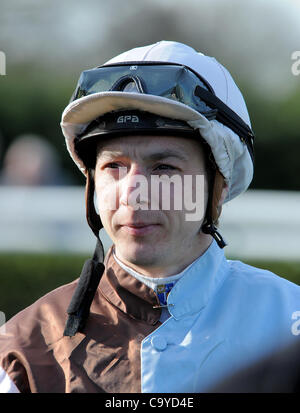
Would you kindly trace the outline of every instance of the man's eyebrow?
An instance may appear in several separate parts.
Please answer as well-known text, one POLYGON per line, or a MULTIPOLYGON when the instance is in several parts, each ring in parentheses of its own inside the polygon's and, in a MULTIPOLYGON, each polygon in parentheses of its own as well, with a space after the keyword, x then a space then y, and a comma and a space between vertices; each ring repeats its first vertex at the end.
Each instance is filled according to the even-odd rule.
POLYGON ((99 151, 97 158, 106 159, 110 159, 114 157, 115 158, 120 156, 124 156, 125 155, 121 152, 117 151, 111 151, 105 150, 103 151, 99 151))
POLYGON ((156 153, 154 153, 144 157, 146 160, 148 159, 152 161, 155 161, 167 158, 172 157, 176 158, 180 160, 187 161, 189 160, 187 156, 182 153, 176 151, 170 150, 163 150, 165 151, 160 151, 156 153))
MULTIPOLYGON (((171 157, 176 158, 183 161, 188 161, 189 159, 185 154, 169 149, 165 150, 163 150, 158 152, 150 153, 148 156, 146 153, 143 157, 143 160, 156 161, 171 157)), ((99 153, 98 157, 104 160, 106 159, 110 159, 120 157, 129 157, 131 156, 126 153, 121 151, 108 151, 104 150, 104 151, 99 153)))

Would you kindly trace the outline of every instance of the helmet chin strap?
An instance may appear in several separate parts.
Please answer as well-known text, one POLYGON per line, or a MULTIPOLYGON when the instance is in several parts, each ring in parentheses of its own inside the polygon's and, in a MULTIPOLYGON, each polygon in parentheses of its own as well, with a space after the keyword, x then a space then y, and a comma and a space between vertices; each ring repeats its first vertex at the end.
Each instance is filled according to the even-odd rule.
POLYGON ((216 241, 218 245, 220 248, 224 248, 227 244, 226 243, 219 232, 218 231, 217 227, 212 223, 207 223, 203 225, 201 229, 203 233, 211 235, 216 241))
POLYGON ((203 224, 202 225, 201 229, 203 233, 211 235, 216 241, 219 247, 223 248, 227 245, 221 235, 218 231, 218 229, 214 223, 213 214, 213 197, 215 188, 216 176, 216 170, 213 170, 211 181, 209 187, 209 192, 206 211, 206 216, 203 224))
POLYGON ((88 224, 92 230, 97 239, 97 242, 93 258, 94 259, 103 263, 104 259, 104 250, 103 245, 100 239, 99 234, 100 231, 103 226, 100 218, 95 209, 94 200, 95 186, 94 175, 94 171, 91 169, 87 169, 87 178, 85 194, 86 208, 86 217, 88 224))
POLYGON ((90 308, 102 275, 105 269, 103 262, 104 260, 104 249, 98 233, 102 227, 102 224, 99 215, 96 213, 94 203, 94 192, 95 188, 93 171, 89 169, 87 172, 87 177, 85 197, 86 199, 86 214, 88 223, 97 239, 96 247, 92 259, 88 259, 84 264, 77 286, 67 310, 68 316, 64 332, 64 336, 73 336, 78 332, 83 332, 90 312, 90 308))

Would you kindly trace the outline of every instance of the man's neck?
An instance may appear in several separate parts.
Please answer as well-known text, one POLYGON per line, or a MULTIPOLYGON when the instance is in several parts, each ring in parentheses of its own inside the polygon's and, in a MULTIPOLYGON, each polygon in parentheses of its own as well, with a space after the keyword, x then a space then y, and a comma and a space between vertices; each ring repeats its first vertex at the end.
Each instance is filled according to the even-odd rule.
POLYGON ((135 263, 128 262, 118 255, 116 248, 114 248, 114 253, 117 259, 124 265, 128 268, 134 271, 138 274, 144 276, 152 278, 164 278, 176 275, 182 272, 196 260, 205 253, 211 244, 213 240, 210 236, 206 243, 202 245, 199 251, 198 251, 192 255, 186 256, 186 260, 183 260, 180 264, 164 266, 140 266, 133 264, 135 263))

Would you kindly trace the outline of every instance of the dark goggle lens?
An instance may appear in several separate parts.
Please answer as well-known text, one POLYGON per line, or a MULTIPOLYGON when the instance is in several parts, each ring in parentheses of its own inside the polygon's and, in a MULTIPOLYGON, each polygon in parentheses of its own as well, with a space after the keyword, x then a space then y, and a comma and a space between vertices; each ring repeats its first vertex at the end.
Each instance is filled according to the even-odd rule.
POLYGON ((250 154, 253 160, 253 148, 254 134, 248 125, 234 112, 215 95, 209 86, 204 83, 194 72, 185 66, 174 64, 152 64, 148 62, 144 64, 107 65, 82 72, 76 89, 70 101, 72 101, 91 94, 110 91, 136 92, 159 96, 174 100, 184 104, 203 114, 208 119, 216 119, 233 130, 247 145, 250 154))
POLYGON ((137 92, 136 83, 139 82, 141 88, 144 93, 163 97, 177 101, 187 105, 202 113, 215 112, 194 94, 196 87, 200 86, 208 91, 208 87, 191 71, 187 68, 183 66, 165 64, 167 65, 138 65, 106 66, 85 71, 81 75, 75 92, 72 99, 75 100, 81 97, 95 93, 116 90, 120 90, 128 92, 137 92), (130 79, 124 83, 122 89, 119 88, 122 83, 122 79, 130 79), (134 80, 129 81, 132 77, 134 80))

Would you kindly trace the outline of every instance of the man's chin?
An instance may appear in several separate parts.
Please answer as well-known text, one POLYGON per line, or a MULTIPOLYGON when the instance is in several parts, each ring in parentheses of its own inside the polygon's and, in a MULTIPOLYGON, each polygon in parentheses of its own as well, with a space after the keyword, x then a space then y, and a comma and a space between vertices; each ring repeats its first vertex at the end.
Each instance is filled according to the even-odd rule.
POLYGON ((159 258, 156 249, 154 245, 137 244, 130 246, 126 245, 122 247, 116 248, 116 253, 118 258, 122 261, 129 266, 134 265, 132 266, 137 266, 141 268, 148 268, 156 265, 159 258))

